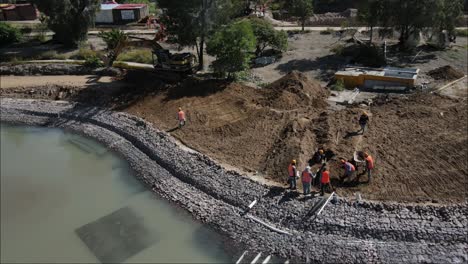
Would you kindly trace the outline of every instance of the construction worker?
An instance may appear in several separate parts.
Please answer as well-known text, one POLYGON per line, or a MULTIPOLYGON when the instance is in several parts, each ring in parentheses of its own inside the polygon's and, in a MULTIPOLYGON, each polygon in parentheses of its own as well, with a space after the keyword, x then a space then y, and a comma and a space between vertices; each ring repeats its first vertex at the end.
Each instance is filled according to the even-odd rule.
POLYGON ((179 107, 178 110, 177 119, 179 123, 179 129, 183 127, 181 126, 185 126, 186 120, 185 114, 181 107, 179 107))
POLYGON ((358 132, 361 132, 361 134, 364 134, 365 131, 368 123, 369 122, 369 118, 367 112, 364 111, 361 115, 359 119, 359 124, 361 128, 358 132))
POLYGON ((374 168, 374 161, 372 157, 366 152, 364 152, 364 156, 366 164, 366 169, 368 176, 368 183, 372 182, 371 181, 371 172, 374 168))
POLYGON ((310 194, 311 188, 311 184, 313 176, 310 170, 311 170, 310 166, 307 166, 302 172, 302 176, 303 194, 305 195, 310 194))
POLYGON ((331 190, 332 188, 330 181, 330 174, 326 167, 323 167, 323 170, 321 180, 321 196, 323 196, 324 195, 325 187, 327 187, 327 189, 331 190))
POLYGON ((341 178, 342 180, 346 178, 352 178, 353 175, 355 170, 356 170, 354 165, 344 159, 341 159, 341 162, 343 166, 345 171, 344 172, 344 176, 341 178))
POLYGON ((288 181, 290 185, 290 189, 293 190, 297 189, 296 188, 296 177, 297 173, 296 166, 296 160, 292 160, 288 167, 288 181))
POLYGON ((318 163, 322 163, 322 164, 326 162, 324 150, 325 149, 321 148, 318 151, 318 153, 316 161, 318 163))

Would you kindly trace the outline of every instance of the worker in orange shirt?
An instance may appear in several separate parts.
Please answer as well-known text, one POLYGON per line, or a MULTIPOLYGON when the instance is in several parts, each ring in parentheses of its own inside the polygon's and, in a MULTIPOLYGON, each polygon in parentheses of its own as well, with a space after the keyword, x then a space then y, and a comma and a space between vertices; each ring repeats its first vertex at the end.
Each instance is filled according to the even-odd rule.
POLYGON ((368 183, 372 182, 371 181, 371 177, 372 171, 374 168, 374 161, 372 157, 366 152, 365 151, 364 156, 366 164, 366 169, 368 176, 368 183))
POLYGON ((325 187, 327 187, 327 189, 331 190, 332 188, 330 181, 330 173, 326 167, 323 167, 322 175, 321 180, 321 196, 323 196, 324 195, 325 187))
POLYGON ((184 112, 181 107, 179 107, 177 115, 177 119, 179 123, 178 128, 179 126, 179 129, 183 127, 181 126, 185 126, 186 121, 186 117, 184 112))
POLYGON ((296 188, 296 177, 297 173, 296 166, 296 160, 292 160, 288 167, 288 181, 290 185, 290 189, 293 190, 297 189, 296 188))

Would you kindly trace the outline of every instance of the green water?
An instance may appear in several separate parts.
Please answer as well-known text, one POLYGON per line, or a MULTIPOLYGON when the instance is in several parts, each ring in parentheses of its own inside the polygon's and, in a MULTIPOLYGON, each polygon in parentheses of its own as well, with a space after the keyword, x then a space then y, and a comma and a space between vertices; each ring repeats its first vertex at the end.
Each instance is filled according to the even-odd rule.
POLYGON ((191 217, 145 189, 135 178, 127 163, 94 141, 56 129, 16 126, 2 124, 0 129, 1 163, 1 263, 96 263, 109 261, 131 263, 224 263, 232 261, 224 251, 221 237, 197 222, 193 221, 191 217))

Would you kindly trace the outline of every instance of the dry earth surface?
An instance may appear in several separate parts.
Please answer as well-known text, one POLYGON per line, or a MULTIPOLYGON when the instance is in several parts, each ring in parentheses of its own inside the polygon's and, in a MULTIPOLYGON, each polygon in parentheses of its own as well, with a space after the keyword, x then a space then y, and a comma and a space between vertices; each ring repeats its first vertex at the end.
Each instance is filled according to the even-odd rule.
MULTIPOLYGON (((336 158, 330 162, 333 183, 340 195, 352 195, 356 192, 361 192, 364 198, 413 202, 465 202, 468 168, 467 138, 468 124, 466 97, 449 97, 426 93, 401 96, 379 97, 372 107, 354 106, 339 110, 331 110, 326 101, 329 92, 318 83, 299 73, 291 73, 267 87, 260 89, 222 81, 190 79, 179 86, 157 83, 132 85, 116 82, 104 87, 98 84, 86 87, 81 83, 89 78, 85 76, 73 86, 47 86, 54 76, 43 82, 44 86, 36 88, 31 87, 2 89, 2 96, 55 99, 67 99, 128 112, 143 118, 161 129, 168 131, 183 143, 224 163, 280 184, 284 184, 286 167, 291 158, 299 160, 299 168, 302 169, 317 147, 323 146, 335 153, 337 157, 351 158, 354 150, 367 150, 374 156, 377 166, 374 179, 369 185, 365 176, 340 183, 335 179, 343 173, 336 158), (364 136, 353 134, 357 129, 356 119, 363 108, 371 112, 371 126, 364 136), (180 105, 186 110, 188 117, 187 126, 180 130, 176 129, 175 113, 180 105)), ((459 83, 443 93, 466 93, 466 87, 459 83)), ((40 82, 34 77, 23 77, 22 83, 40 82)), ((7 83, 19 77, 1 77, 7 83)))

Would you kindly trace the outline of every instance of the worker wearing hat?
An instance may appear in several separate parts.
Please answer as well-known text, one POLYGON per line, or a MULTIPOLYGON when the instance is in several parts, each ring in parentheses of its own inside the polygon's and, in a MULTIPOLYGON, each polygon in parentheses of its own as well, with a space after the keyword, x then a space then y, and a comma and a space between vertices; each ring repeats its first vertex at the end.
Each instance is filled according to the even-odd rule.
POLYGON ((290 189, 293 190, 297 189, 296 188, 296 179, 297 175, 296 164, 296 160, 292 160, 288 167, 288 181, 290 185, 290 189))
POLYGON ((364 134, 365 131, 368 123, 369 121, 369 117, 367 112, 365 111, 363 111, 363 112, 359 118, 359 124, 361 129, 357 132, 361 132, 361 134, 364 134))
POLYGON ((185 126, 186 121, 186 117, 184 112, 181 107, 178 108, 177 119, 179 123, 178 125, 179 129, 183 127, 184 126, 185 126))
POLYGON ((344 180, 343 179, 347 178, 351 179, 352 178, 355 171, 356 170, 354 165, 342 158, 341 161, 340 159, 342 165, 344 168, 344 174, 342 178, 340 179, 344 180))
POLYGON ((371 181, 371 174, 374 168, 374 161, 372 157, 366 152, 364 152, 363 156, 364 156, 366 164, 366 171, 368 175, 368 183, 372 182, 371 181))

